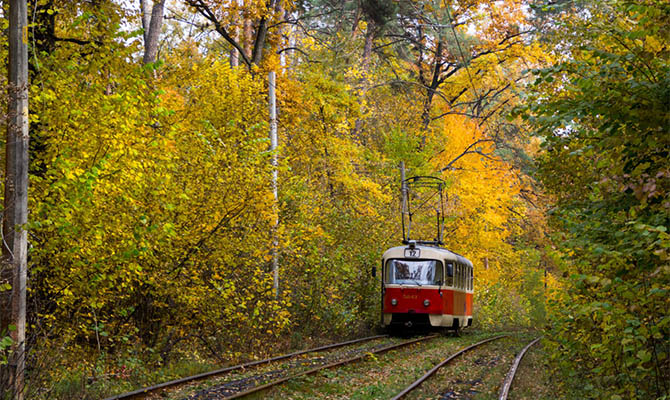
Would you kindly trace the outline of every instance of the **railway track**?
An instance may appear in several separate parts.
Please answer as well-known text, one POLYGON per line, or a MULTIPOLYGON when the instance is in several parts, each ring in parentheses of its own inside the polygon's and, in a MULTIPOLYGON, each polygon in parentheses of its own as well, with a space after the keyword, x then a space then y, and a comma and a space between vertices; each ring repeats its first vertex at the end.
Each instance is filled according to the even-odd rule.
MULTIPOLYGON (((509 335, 502 335, 486 339, 466 347, 450 356, 436 365, 417 380, 413 382, 398 394, 391 399, 394 400, 398 400, 403 398, 418 387, 432 376, 441 368, 448 364, 464 353, 469 351, 482 345, 502 338, 509 337, 509 335)), ((529 348, 540 340, 540 338, 536 338, 522 349, 516 357, 501 386, 498 398, 500 400, 506 400, 518 367, 523 357, 529 348)))
POLYGON ((254 386, 248 389, 229 393, 227 385, 211 388, 188 398, 190 400, 204 400, 235 399, 259 392, 278 385, 293 379, 313 374, 320 371, 340 366, 364 359, 373 354, 380 354, 385 352, 436 338, 440 335, 431 335, 388 345, 382 345, 364 352, 358 352, 358 354, 331 362, 326 363, 298 373, 288 375, 271 381, 261 385, 254 386))
POLYGON ((387 337, 387 335, 377 335, 368 337, 312 348, 274 357, 245 363, 211 371, 192 376, 166 382, 152 386, 143 388, 133 391, 109 397, 103 400, 116 400, 137 399, 145 397, 162 390, 210 378, 253 367, 256 367, 261 365, 292 358, 305 354, 314 352, 315 353, 364 342, 387 337))
MULTIPOLYGON (((416 343, 433 339, 439 335, 433 335, 391 344, 381 344, 368 348, 355 349, 326 357, 316 357, 306 360, 297 358, 293 363, 278 369, 227 381, 221 384, 217 384, 191 395, 186 399, 234 399, 258 392, 283 383, 291 379, 313 374, 319 371, 351 363, 365 358, 373 354, 378 354, 416 343)), ((171 390, 194 382, 217 377, 236 371, 244 371, 249 368, 278 361, 290 359, 308 353, 315 353, 386 337, 386 335, 374 336, 301 351, 267 359, 246 363, 176 380, 110 397, 104 400, 141 399, 150 399, 165 390, 171 390)))
POLYGON ((514 361, 509 371, 506 376, 500 391, 498 399, 501 400, 507 400, 508 395, 518 367, 527 350, 541 339, 540 336, 532 341, 526 346, 522 350, 517 356, 514 361))
POLYGON ((393 398, 392 400, 396 400, 400 399, 404 397, 408 394, 415 389, 425 381, 432 376, 441 368, 462 354, 486 343, 506 337, 507 335, 498 336, 486 339, 471 345, 453 354, 438 364, 421 377, 415 381, 393 398))
MULTIPOLYGON (((252 394, 262 392, 261 396, 269 395, 264 391, 292 380, 369 358, 370 356, 383 353, 433 339, 440 335, 433 335, 389 343, 389 340, 372 341, 387 338, 384 334, 315 348, 222 369, 145 388, 106 399, 147 399, 177 398, 185 400, 216 400, 241 398, 252 394), (210 378, 215 378, 202 383, 193 383, 210 378), (344 349, 333 352, 326 351, 339 348, 344 349), (264 364, 268 367, 255 368, 264 364), (298 357, 310 353, 308 357, 298 357)), ((501 343, 483 351, 484 357, 478 351, 473 358, 463 359, 456 364, 471 362, 487 369, 497 363, 496 373, 487 377, 487 384, 483 387, 480 379, 469 376, 470 381, 460 381, 462 375, 447 375, 452 379, 451 394, 447 392, 440 397, 444 399, 461 398, 458 387, 462 383, 476 382, 470 391, 476 393, 481 390, 496 390, 500 386, 499 400, 506 400, 517 368, 527 350, 540 339, 538 337, 520 351, 501 385, 496 384, 504 372, 499 369, 511 358, 500 350, 510 345, 501 343)), ((395 396, 387 392, 378 398, 390 398, 394 400, 404 398, 441 369, 464 354, 487 343, 508 337, 512 339, 509 335, 500 335, 485 339, 461 349, 437 364, 395 396)), ((444 381, 433 379, 426 387, 422 387, 419 395, 413 394, 414 399, 432 394, 438 385, 444 385, 444 381)), ((287 388, 282 388, 285 396, 287 388)))

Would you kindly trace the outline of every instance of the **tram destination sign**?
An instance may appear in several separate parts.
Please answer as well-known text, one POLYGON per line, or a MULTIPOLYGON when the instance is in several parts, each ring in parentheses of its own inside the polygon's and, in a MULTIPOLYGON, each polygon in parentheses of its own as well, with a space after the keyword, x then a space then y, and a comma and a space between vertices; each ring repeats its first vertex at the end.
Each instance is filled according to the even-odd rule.
POLYGON ((404 254, 405 258, 416 258, 420 257, 420 249, 412 248, 408 248, 404 249, 404 254))

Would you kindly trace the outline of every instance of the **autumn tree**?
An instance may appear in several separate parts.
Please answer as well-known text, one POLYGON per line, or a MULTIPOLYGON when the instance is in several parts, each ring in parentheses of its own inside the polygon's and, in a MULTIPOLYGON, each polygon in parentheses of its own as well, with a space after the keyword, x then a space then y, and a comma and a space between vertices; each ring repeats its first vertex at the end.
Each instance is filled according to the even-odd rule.
MULTIPOLYGON (((668 395, 670 373, 667 348, 670 269, 668 263, 669 188, 668 155, 670 132, 668 27, 670 8, 666 2, 656 1, 631 2, 616 1, 608 3, 584 2, 578 12, 556 5, 557 17, 543 27, 551 33, 558 60, 552 67, 535 70, 536 82, 526 108, 526 118, 544 140, 544 152, 539 160, 540 176, 555 200, 553 220, 566 264, 563 272, 569 276, 569 288, 553 306, 554 315, 550 331, 554 357, 563 371, 574 371, 573 389, 581 396, 600 398, 662 398, 668 395)), ((550 16, 554 6, 547 4, 541 10, 550 16)))
POLYGON ((236 56, 249 68, 262 62, 268 41, 268 37, 271 27, 276 25, 283 17, 281 10, 289 5, 282 5, 281 0, 259 1, 235 1, 225 4, 221 2, 206 0, 185 0, 186 4, 196 10, 228 44, 237 51, 236 56), (236 28, 243 25, 242 33, 236 28))

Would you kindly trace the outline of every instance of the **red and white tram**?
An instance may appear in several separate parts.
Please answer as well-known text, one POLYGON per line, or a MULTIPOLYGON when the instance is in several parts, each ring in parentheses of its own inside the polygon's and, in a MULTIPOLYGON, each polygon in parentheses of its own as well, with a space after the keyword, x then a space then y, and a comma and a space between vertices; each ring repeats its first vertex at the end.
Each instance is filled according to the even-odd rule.
MULTIPOLYGON (((405 179, 404 172, 404 165, 401 164, 402 223, 403 245, 388 249, 383 255, 381 269, 382 325, 386 327, 402 326, 409 327, 417 325, 450 328, 456 330, 472 325, 473 315, 474 276, 472 263, 464 257, 443 247, 442 233, 444 229, 444 218, 447 198, 445 194, 446 182, 439 178, 430 176, 417 176, 405 179), (425 210, 433 210, 437 213, 436 238, 432 240, 411 240, 412 228, 424 228, 418 232, 426 236, 425 210)), ((376 267, 372 274, 376 276, 376 267)))
POLYGON ((455 330, 472 325, 472 311, 474 287, 473 263, 460 255, 435 245, 423 245, 410 241, 408 245, 390 248, 384 253, 381 273, 382 279, 382 326, 407 326, 420 325, 451 328, 455 330))

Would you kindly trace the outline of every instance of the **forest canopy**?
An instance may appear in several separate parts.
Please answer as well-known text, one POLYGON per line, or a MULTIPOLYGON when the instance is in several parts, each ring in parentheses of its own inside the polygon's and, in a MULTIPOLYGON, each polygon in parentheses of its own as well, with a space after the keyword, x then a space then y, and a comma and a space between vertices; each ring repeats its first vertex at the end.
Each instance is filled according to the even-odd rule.
MULTIPOLYGON (((369 274, 385 249, 401 242, 399 164, 404 163, 408 175, 434 176, 446 181, 445 246, 466 256, 476 267, 475 328, 487 330, 531 328, 544 331, 544 343, 552 357, 549 367, 570 398, 662 398, 670 394, 670 304, 669 225, 670 213, 670 6, 666 1, 393 0, 154 0, 29 0, 29 182, 26 389, 29 398, 97 398, 130 389, 147 378, 168 379, 150 372, 183 359, 224 363, 275 354, 311 340, 359 336, 376 328, 379 321, 379 283, 369 274), (278 149, 270 149, 269 72, 276 73, 278 149), (272 285, 275 249, 279 276, 278 289, 272 285), (278 174, 276 199, 272 176, 278 174)), ((11 360, 10 323, 0 320, 0 366, 11 360)), ((0 277, 3 316, 12 287, 6 267, 0 277)), ((5 89, 0 99, 0 128, 8 130, 8 97, 5 89)), ((9 2, 0 0, 0 31, 9 31, 9 2)), ((8 88, 8 64, 0 64, 0 86, 8 88)), ((8 60, 9 37, 2 33, 0 56, 8 60)))

